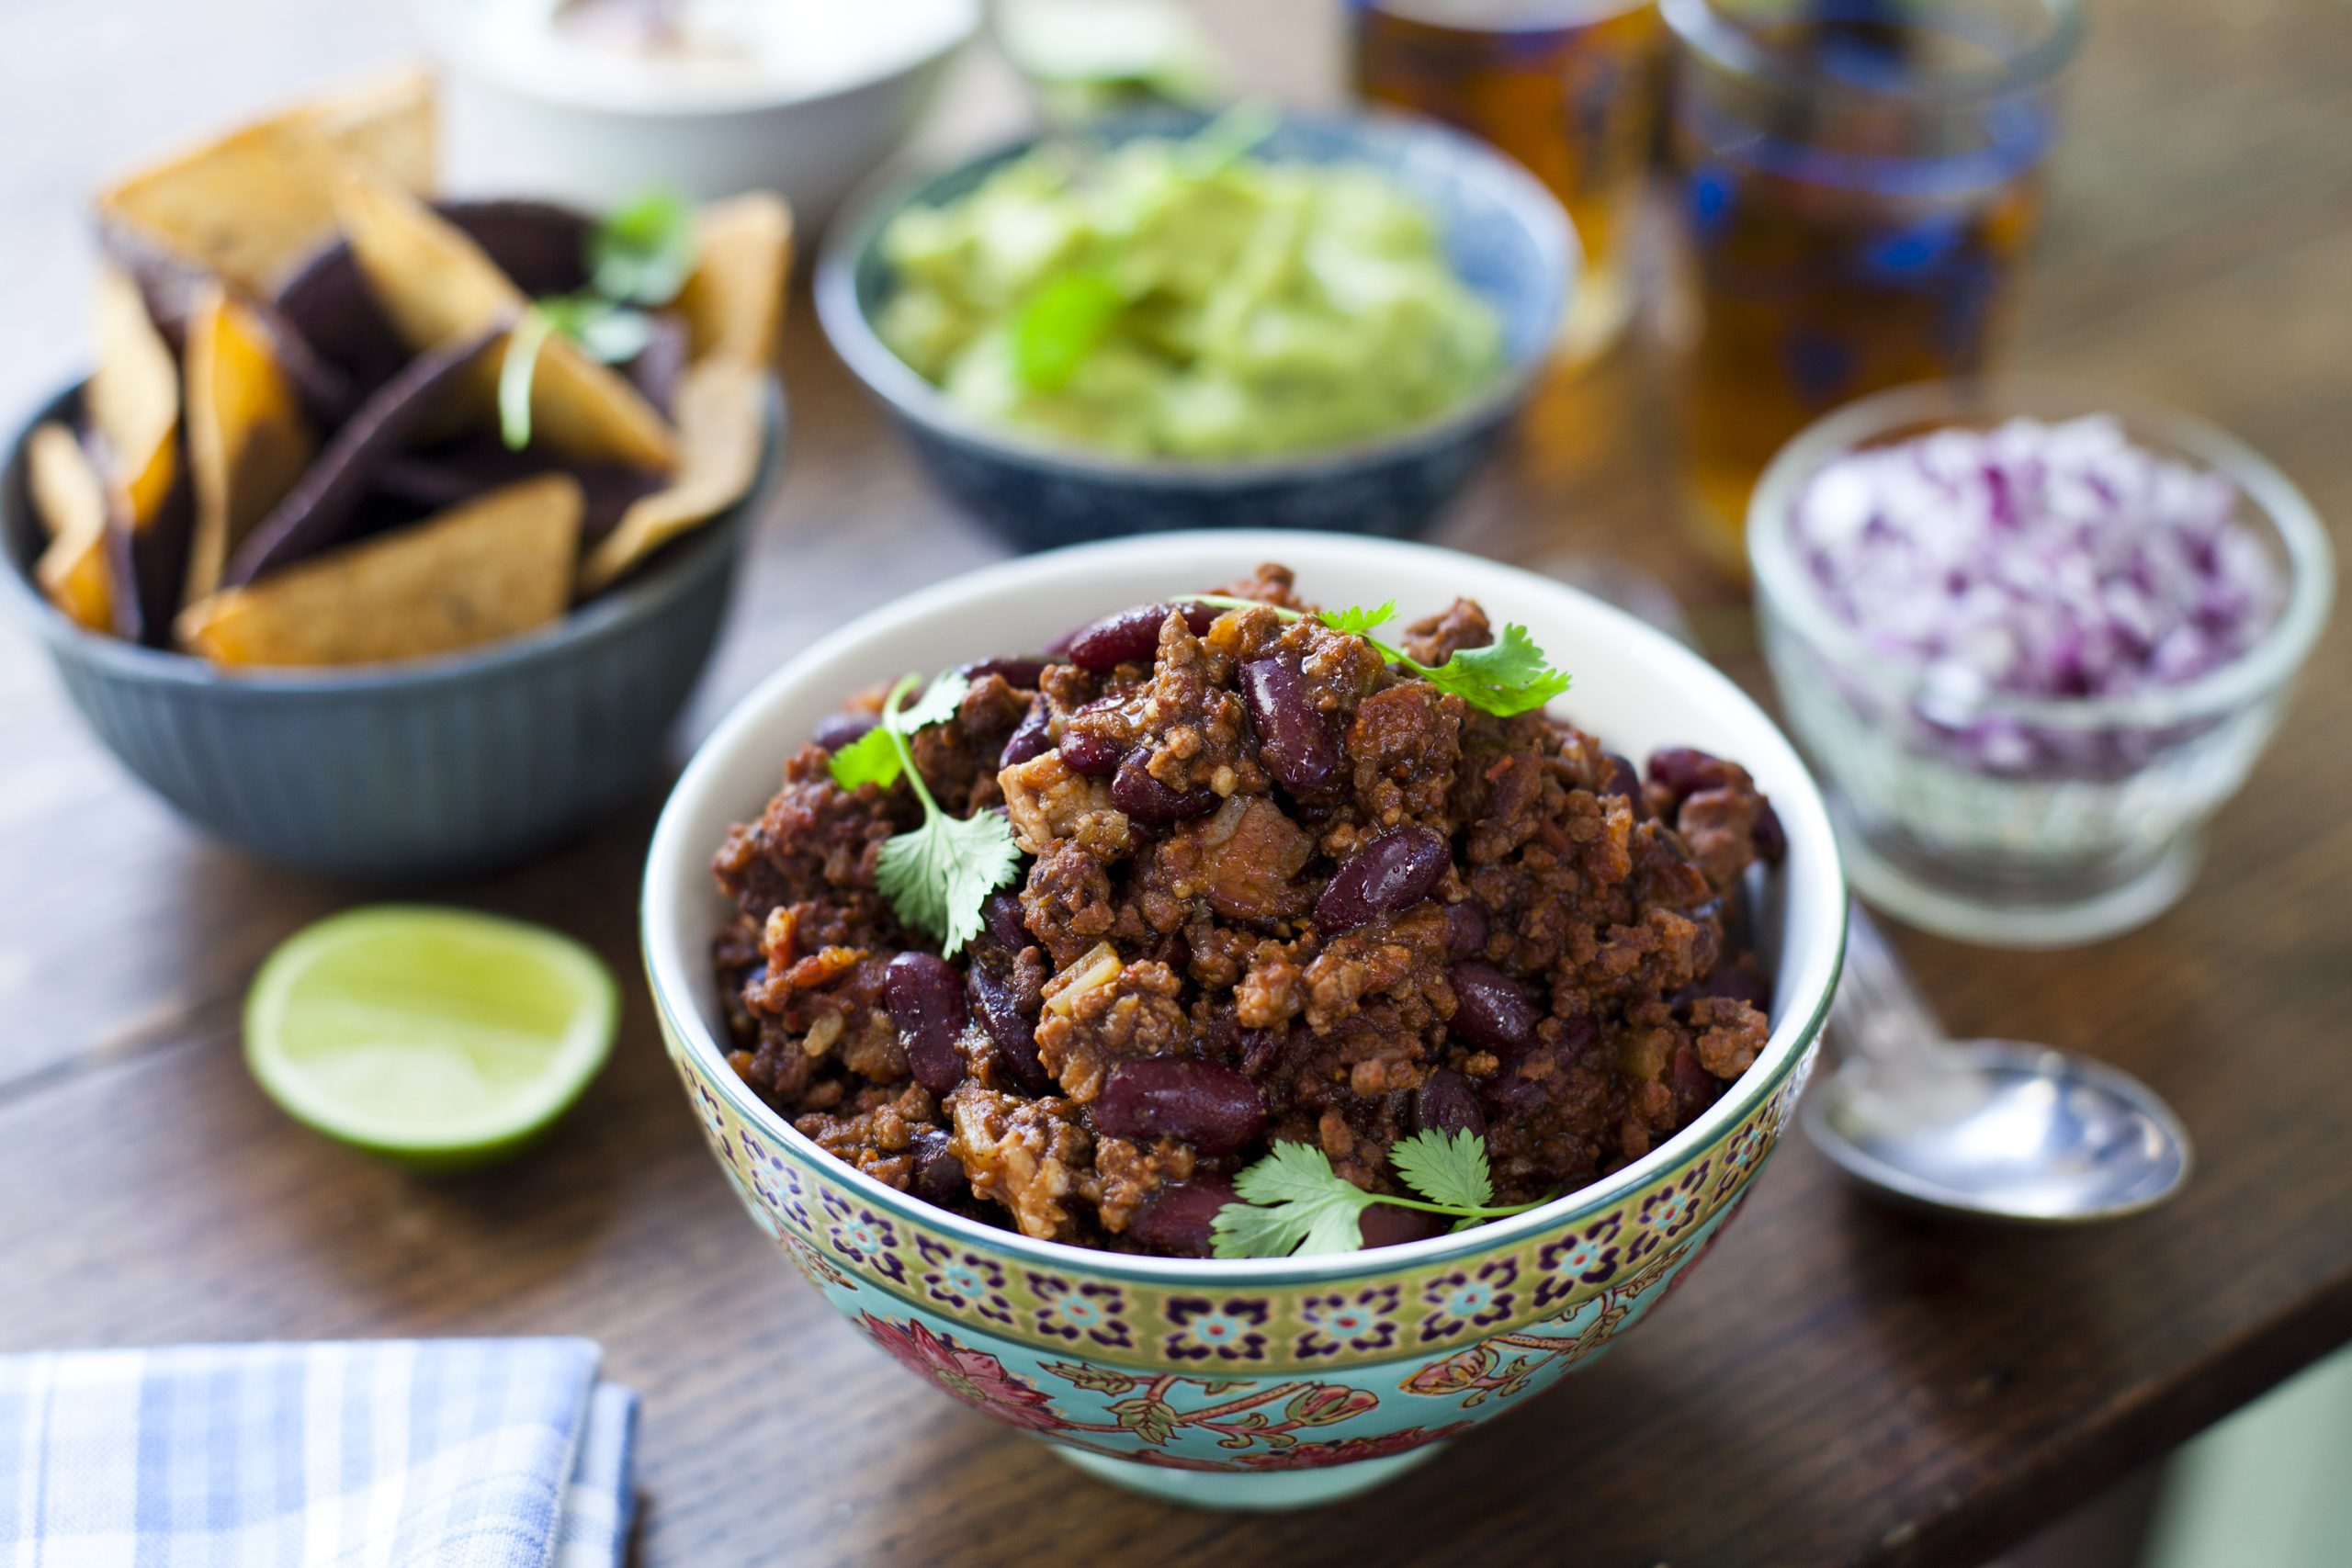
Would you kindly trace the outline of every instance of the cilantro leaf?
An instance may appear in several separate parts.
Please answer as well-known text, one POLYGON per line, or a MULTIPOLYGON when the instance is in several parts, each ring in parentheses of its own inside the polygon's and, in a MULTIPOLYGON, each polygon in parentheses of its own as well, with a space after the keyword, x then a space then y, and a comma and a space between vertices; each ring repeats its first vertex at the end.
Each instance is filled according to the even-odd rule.
POLYGON ((611 300, 650 306, 665 305, 676 297, 692 270, 695 257, 695 211, 691 205, 675 190, 662 189, 647 193, 605 216, 590 235, 586 247, 592 290, 611 300))
POLYGON ((1282 1142, 1236 1178, 1236 1190, 1245 1201, 1222 1207, 1212 1223, 1212 1252, 1218 1258, 1283 1257, 1296 1253, 1329 1253, 1353 1250, 1363 1246, 1359 1215, 1376 1199, 1337 1175, 1322 1149, 1296 1142, 1282 1142))
POLYGON ((1319 617, 1325 626, 1340 632, 1367 637, 1372 630, 1394 619, 1396 613, 1396 602, 1392 597, 1370 611, 1357 605, 1338 612, 1325 611, 1319 617))
MULTIPOLYGON (((1369 635, 1396 616, 1395 601, 1391 600, 1369 610, 1359 606, 1318 615, 1322 624, 1337 631, 1362 637, 1386 660, 1405 667, 1485 712, 1507 718, 1540 707, 1569 688, 1571 677, 1553 668, 1522 624, 1507 623, 1498 642, 1485 648, 1456 649, 1442 665, 1424 665, 1396 647, 1369 635)), ((1224 595, 1193 594, 1181 596, 1183 601, 1227 608, 1268 608, 1285 621, 1305 619, 1302 612, 1224 595)))
POLYGON ((1552 669, 1522 624, 1507 624, 1498 641, 1487 647, 1458 649, 1444 664, 1432 667, 1415 665, 1434 685, 1460 695, 1473 705, 1499 716, 1510 716, 1540 707, 1569 688, 1570 676, 1552 669))
POLYGON ((868 782, 888 789, 903 773, 897 739, 883 726, 879 724, 850 744, 834 750, 829 760, 829 770, 836 784, 844 790, 853 790, 868 782))
POLYGON ((1483 1139, 1466 1128, 1457 1130, 1451 1139, 1436 1129, 1425 1130, 1393 1145, 1388 1158, 1402 1180, 1433 1202, 1454 1209, 1476 1209, 1491 1204, 1493 1195, 1487 1152, 1483 1139))
POLYGON ((908 739, 915 731, 954 718, 969 686, 965 677, 950 670, 934 677, 920 700, 908 706, 907 699, 922 678, 910 673, 893 686, 873 731, 832 753, 828 767, 837 784, 847 790, 870 782, 885 788, 902 777, 908 781, 925 812, 922 827, 885 840, 876 868, 876 885, 902 922, 940 941, 943 954, 952 956, 982 929, 982 907, 989 895, 1011 881, 1017 873, 1021 852, 1003 817, 989 810, 961 819, 941 811, 914 763, 908 739))
POLYGON ((1069 384, 1088 355, 1102 341, 1127 301, 1111 278, 1099 271, 1080 270, 1060 274, 1033 293, 1011 325, 1011 343, 1015 377, 1025 389, 1055 392, 1069 384))
POLYGON ((1396 1144, 1389 1155, 1399 1176, 1427 1200, 1370 1193, 1340 1178, 1320 1148, 1294 1142, 1280 1143, 1234 1179, 1238 1201, 1221 1207, 1212 1223, 1212 1253, 1221 1258, 1241 1258, 1354 1250, 1362 1247, 1361 1214, 1376 1202, 1457 1218, 1455 1231, 1534 1208, 1548 1198, 1518 1204, 1494 1205, 1487 1153, 1482 1137, 1464 1129, 1448 1138, 1431 1129, 1396 1144))
POLYGON ((925 795, 926 820, 920 829, 892 837, 884 843, 876 870, 876 883, 902 921, 940 940, 943 954, 953 955, 983 929, 982 907, 989 895, 1013 879, 1021 853, 1003 818, 986 810, 962 819, 947 815, 933 805, 925 795))

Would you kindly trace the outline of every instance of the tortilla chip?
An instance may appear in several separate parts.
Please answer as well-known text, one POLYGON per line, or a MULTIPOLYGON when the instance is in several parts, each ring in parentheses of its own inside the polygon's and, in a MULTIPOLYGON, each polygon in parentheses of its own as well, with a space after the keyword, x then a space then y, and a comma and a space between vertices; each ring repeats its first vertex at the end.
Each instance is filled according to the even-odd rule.
POLYGON ((103 268, 98 280, 97 318, 98 358, 85 392, 85 412, 102 446, 102 473, 111 508, 140 526, 155 516, 178 474, 175 437, 181 413, 178 369, 170 348, 150 317, 137 285, 120 270, 103 268))
POLYGON ((188 445, 195 491, 196 514, 185 598, 190 603, 218 588, 228 557, 293 488, 310 464, 316 444, 261 318, 216 285, 191 320, 187 364, 188 445))
POLYGON ((224 590, 182 613, 177 628, 186 647, 217 662, 232 665, 309 666, 367 664, 425 658, 505 638, 556 620, 568 607, 581 516, 581 489, 567 476, 547 475, 498 490, 403 530, 356 544, 288 569, 254 586, 224 590))
POLYGON ((107 502, 101 482, 79 440, 67 426, 52 422, 38 425, 28 440, 28 484, 34 510, 51 539, 35 564, 36 581, 53 604, 76 624, 98 633, 112 630, 111 580, 106 555, 107 502))
MULTIPOLYGON (((355 257, 392 326, 411 348, 420 352, 469 336, 516 317, 529 301, 480 246, 419 200, 381 179, 354 175, 338 186, 341 218, 355 257)), ((678 440, 657 411, 616 370, 589 359, 569 339, 551 335, 540 351, 532 381, 531 416, 534 439, 579 458, 666 469, 677 463, 678 440)), ((496 374, 495 365, 485 367, 476 392, 483 415, 492 407, 496 374)))
POLYGON ((758 191, 706 206, 698 220, 696 263, 675 303, 686 321, 694 360, 718 353, 755 369, 772 368, 777 357, 793 244, 791 210, 778 196, 758 191))
POLYGON ((668 488, 631 504, 615 531, 594 548, 581 570, 582 594, 596 592, 615 582, 664 544, 694 528, 742 497, 752 485, 761 456, 763 371, 736 362, 730 357, 717 355, 690 367, 680 382, 677 407, 682 449, 681 461, 668 488))
POLYGON ((223 585, 239 586, 343 543, 352 530, 356 512, 382 465, 408 451, 458 398, 482 365, 494 365, 494 347, 504 336, 501 328, 418 356, 376 391, 332 437, 315 461, 230 554, 219 579, 223 585))
POLYGON ((110 504, 105 540, 116 629, 122 637, 147 647, 166 647, 174 616, 182 604, 195 512, 193 491, 183 442, 174 438, 174 480, 152 515, 135 523, 110 504))
POLYGON ((335 226, 334 187, 344 169, 361 165, 404 187, 424 191, 432 186, 436 133, 432 80, 421 72, 405 74, 302 106, 226 135, 127 178, 99 194, 97 208, 102 226, 136 230, 256 297, 266 297, 278 276, 333 236, 335 226))
POLYGON ((569 461, 537 450, 511 451, 493 434, 483 434, 460 442, 412 452, 384 463, 372 478, 372 494, 427 513, 455 505, 490 490, 546 472, 565 472, 581 484, 584 500, 582 532, 582 547, 592 547, 615 529, 630 505, 667 486, 663 475, 622 466, 569 461))

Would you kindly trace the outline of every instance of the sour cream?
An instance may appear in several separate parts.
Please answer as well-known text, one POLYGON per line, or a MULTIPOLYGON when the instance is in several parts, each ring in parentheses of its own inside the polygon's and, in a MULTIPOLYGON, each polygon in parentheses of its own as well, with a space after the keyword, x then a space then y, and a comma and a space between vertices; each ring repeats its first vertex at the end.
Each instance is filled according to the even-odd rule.
POLYGON ((943 50, 973 29, 978 0, 475 0, 475 4, 436 6, 470 66, 523 92, 555 100, 648 111, 747 107, 823 96, 858 86, 943 50))

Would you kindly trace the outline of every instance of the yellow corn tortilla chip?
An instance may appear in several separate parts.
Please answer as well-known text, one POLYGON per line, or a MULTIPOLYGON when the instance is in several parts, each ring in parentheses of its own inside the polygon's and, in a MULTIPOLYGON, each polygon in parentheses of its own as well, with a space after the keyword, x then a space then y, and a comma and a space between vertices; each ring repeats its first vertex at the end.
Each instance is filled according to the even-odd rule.
POLYGON ((191 603, 212 592, 232 553, 296 484, 314 457, 316 443, 261 319, 215 283, 203 293, 190 320, 187 356, 187 441, 196 509, 185 601, 191 603))
POLYGON ((107 506, 101 481, 75 434, 67 426, 51 421, 37 427, 28 441, 28 484, 34 509, 51 539, 35 564, 35 581, 54 605, 76 624, 93 631, 110 632, 114 624, 110 577, 105 547, 107 506))
POLYGON ((647 556, 740 499, 748 491, 757 469, 762 439, 761 406, 764 372, 716 355, 690 367, 682 378, 675 400, 682 446, 680 464, 667 488, 632 502, 612 532, 590 554, 580 571, 582 593, 594 593, 616 581, 647 556))
POLYGON ((353 88, 239 129, 126 178, 99 194, 100 221, 138 231, 256 297, 266 297, 288 271, 332 237, 336 227, 334 191, 342 170, 357 164, 412 190, 432 188, 437 133, 432 81, 423 73, 411 72, 353 88))
POLYGON ((569 475, 547 474, 503 487, 405 528, 290 566, 249 586, 224 590, 182 612, 176 626, 181 642, 192 651, 223 664, 285 667, 368 664, 432 657, 508 637, 556 620, 569 605, 582 511, 582 488, 569 475))
MULTIPOLYGON (((529 301, 473 240, 410 195, 383 179, 354 175, 338 186, 338 209, 354 256, 390 322, 412 350, 423 352, 483 333, 520 314, 529 301)), ((534 438, 572 457, 645 468, 671 468, 678 461, 678 439, 661 415, 619 372, 590 359, 567 339, 551 335, 541 348, 532 381, 531 424, 534 438)), ((483 366, 477 409, 485 413, 492 403, 498 359, 483 366)))
POLYGON ((84 393, 86 416, 103 446, 102 477, 114 504, 135 529, 153 521, 178 475, 175 439, 181 412, 178 370, 171 350, 148 314, 139 288, 128 276, 109 266, 99 274, 97 307, 98 359, 84 393))
POLYGON ((756 369, 771 369, 777 356, 793 250, 793 222, 789 207, 774 193, 755 192, 709 205, 698 217, 696 264, 675 300, 688 330, 691 360, 718 354, 756 369))

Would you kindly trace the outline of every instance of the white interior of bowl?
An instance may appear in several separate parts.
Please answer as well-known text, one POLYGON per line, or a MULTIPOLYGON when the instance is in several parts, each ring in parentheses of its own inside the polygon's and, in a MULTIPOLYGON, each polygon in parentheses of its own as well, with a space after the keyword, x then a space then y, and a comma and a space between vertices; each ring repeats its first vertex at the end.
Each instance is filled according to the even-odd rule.
MULTIPOLYGON (((1736 686, 1695 654, 1644 623, 1583 593, 1531 572, 1433 547, 1337 535, 1241 530, 1167 535, 1102 543, 1002 563, 914 593, 863 616, 819 641, 766 679, 727 716, 693 759, 660 818, 648 862, 641 929, 657 1003, 739 1112, 828 1159, 739 1080, 723 1059, 724 1021, 708 960, 711 940, 733 911, 714 886, 708 862, 732 823, 755 818, 779 782, 783 761, 846 695, 906 672, 1035 649, 1075 625, 1120 608, 1242 578, 1260 561, 1279 560, 1296 570, 1301 594, 1331 607, 1396 599, 1406 620, 1442 609, 1455 595, 1476 599, 1497 624, 1520 620, 1575 684, 1552 708, 1636 760, 1663 746, 1691 745, 1741 761, 1773 802, 1790 841, 1786 865, 1770 883, 1775 904, 1761 922, 1780 936, 1771 1038, 1760 1060, 1690 1127, 1621 1171, 1533 1211, 1491 1225, 1365 1254, 1233 1261, 1127 1257, 1027 1238, 930 1208, 926 1217, 980 1244, 1068 1267, 1172 1280, 1269 1282, 1396 1268, 1542 1231, 1634 1188, 1747 1113, 1809 1040, 1833 988, 1842 942, 1846 897, 1833 834, 1819 794, 1788 740, 1736 686)), ((842 1165, 840 1175, 886 1206, 906 1208, 916 1201, 842 1165)))

